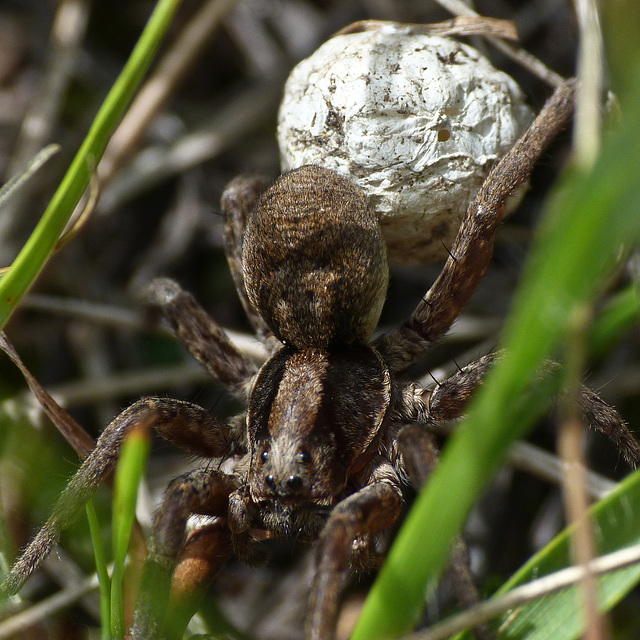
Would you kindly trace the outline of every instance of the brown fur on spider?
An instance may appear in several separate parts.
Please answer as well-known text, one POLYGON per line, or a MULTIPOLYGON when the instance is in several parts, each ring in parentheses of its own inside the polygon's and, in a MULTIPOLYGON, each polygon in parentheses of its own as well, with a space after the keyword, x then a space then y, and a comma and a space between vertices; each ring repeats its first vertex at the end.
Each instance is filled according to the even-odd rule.
MULTIPOLYGON (((570 82, 558 88, 531 127, 493 170, 470 207, 443 271, 405 324, 371 341, 386 294, 388 271, 384 243, 377 223, 360 189, 347 179, 325 169, 307 165, 284 175, 270 188, 259 178, 238 178, 223 195, 228 260, 243 306, 271 356, 258 371, 192 297, 171 280, 155 280, 147 294, 152 305, 160 310, 182 342, 207 370, 247 403, 247 412, 224 425, 196 404, 152 397, 138 401, 111 423, 56 505, 53 515, 14 566, 3 586, 14 594, 54 545, 60 533, 114 466, 125 434, 140 421, 150 422, 162 436, 184 450, 211 459, 236 459, 235 471, 229 474, 210 464, 172 481, 155 518, 139 599, 130 635, 142 639, 180 635, 179 615, 165 615, 171 591, 174 604, 209 581, 232 552, 248 557, 262 538, 286 537, 317 541, 317 573, 313 584, 305 637, 328 640, 334 635, 342 576, 350 565, 362 569, 373 537, 392 526, 401 513, 403 479, 422 484, 436 457, 428 426, 460 416, 491 358, 487 357, 459 372, 429 394, 401 374, 444 334, 459 315, 487 269, 506 197, 526 180, 542 151, 572 115, 574 87, 570 82), (216 516, 218 520, 185 541, 185 524, 192 513, 216 516)), ((631 464, 640 461, 640 448, 616 413, 591 392, 582 393, 583 412, 592 425, 612 437, 631 464)))

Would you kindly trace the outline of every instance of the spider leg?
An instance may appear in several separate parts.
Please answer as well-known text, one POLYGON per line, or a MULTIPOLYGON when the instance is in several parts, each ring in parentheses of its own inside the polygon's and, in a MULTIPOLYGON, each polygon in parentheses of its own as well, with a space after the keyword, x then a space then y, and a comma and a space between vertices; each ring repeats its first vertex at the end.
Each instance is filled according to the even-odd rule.
POLYGON ((133 428, 141 426, 152 427, 163 437, 189 453, 210 457, 222 457, 228 454, 232 446, 229 428, 221 425, 204 409, 192 404, 176 400, 160 398, 146 398, 136 402, 113 420, 100 436, 94 449, 80 467, 56 502, 51 516, 16 562, 2 584, 2 589, 11 594, 17 593, 26 580, 48 554, 56 543, 62 530, 69 526, 76 518, 84 505, 102 483, 114 470, 121 447, 128 432, 133 428))
POLYGON ((575 83, 569 80, 558 87, 529 128, 493 169, 469 207, 449 256, 440 275, 407 321, 397 330, 384 334, 376 340, 375 345, 395 373, 404 370, 423 354, 432 343, 444 335, 467 303, 487 269, 492 254, 495 234, 503 215, 505 201, 514 190, 528 179, 538 158, 552 140, 566 125, 573 111, 575 83))
MULTIPOLYGON (((482 598, 473 578, 470 566, 470 560, 468 548, 466 542, 460 537, 456 537, 453 542, 451 552, 450 562, 448 570, 452 578, 453 584, 459 603, 463 608, 468 609, 480 603, 482 598)), ((473 634, 477 640, 494 640, 496 635, 486 623, 473 628, 473 634)))
POLYGON ((224 238, 225 250, 231 273, 240 299, 246 313, 259 338, 269 346, 275 346, 276 339, 273 334, 257 311, 249 301, 245 286, 242 255, 243 243, 248 216, 253 209, 260 196, 271 183, 266 178, 255 176, 239 176, 228 184, 221 198, 221 206, 225 219, 224 238))
POLYGON ((160 278, 152 281, 145 293, 146 301, 149 306, 158 310, 168 322, 172 330, 188 351, 217 379, 234 392, 245 398, 252 376, 256 373, 256 367, 250 360, 237 350, 223 330, 197 302, 193 296, 170 279, 160 278))
MULTIPOLYGON (((342 578, 347 569, 353 544, 357 537, 376 533, 390 527, 400 515, 402 498, 397 480, 392 482, 390 477, 383 479, 376 476, 375 471, 371 483, 345 499, 334 508, 324 528, 319 540, 316 555, 316 570, 306 624, 305 637, 309 640, 329 640, 334 637, 342 578)), ((385 475, 389 471, 393 472, 382 464, 379 468, 380 475, 385 475)))
POLYGON ((480 358, 463 367, 437 385, 432 391, 428 403, 428 409, 430 420, 437 422, 451 421, 463 415, 472 396, 482 382, 490 366, 499 354, 491 353, 480 358))
POLYGON ((631 467, 636 468, 640 463, 640 444, 618 412, 612 407, 606 403, 589 387, 582 385, 579 391, 578 403, 582 416, 583 421, 591 427, 606 435, 616 446, 631 467))
MULTIPOLYGON (((398 397, 397 414, 399 419, 409 422, 417 421, 426 424, 455 420, 463 415, 473 394, 481 383, 493 361, 499 357, 500 352, 486 355, 467 365, 440 383, 432 390, 427 402, 423 398, 423 392, 409 384, 398 397)), ((604 401, 598 394, 586 385, 580 385, 578 401, 582 419, 585 424, 607 436, 617 447, 629 465, 634 468, 640 464, 640 444, 618 412, 604 401)), ((561 365, 551 361, 546 363, 542 376, 551 374, 561 365)), ((421 455, 412 452, 410 447, 406 447, 407 455, 421 455)), ((399 438, 404 437, 401 431, 399 438)), ((404 463, 409 464, 410 459, 404 463)))
POLYGON ((238 486, 239 482, 236 477, 217 470, 198 469, 180 476, 171 483, 155 516, 149 543, 149 552, 145 564, 139 596, 130 633, 132 638, 140 640, 152 640, 156 638, 177 638, 181 636, 188 621, 195 610, 194 596, 200 595, 215 574, 232 552, 231 540, 225 517, 228 509, 229 496, 238 486), (220 521, 196 533, 185 546, 187 518, 196 513, 221 517, 220 521), (168 607, 170 592, 176 609, 168 607), (171 615, 166 614, 170 608, 171 615))
POLYGON ((172 613, 171 620, 176 622, 174 628, 184 629, 197 610, 198 604, 201 600, 205 590, 233 552, 232 536, 226 518, 218 518, 214 522, 194 531, 188 538, 178 559, 172 581, 169 609, 172 613))
MULTIPOLYGON (((463 368, 441 383, 433 391, 428 403, 429 419, 435 421, 449 421, 462 416, 472 395, 480 384, 490 365, 500 353, 495 353, 482 357, 463 368)), ((640 444, 618 412, 604 401, 596 392, 586 385, 580 385, 578 399, 579 407, 583 423, 608 437, 616 446, 630 466, 634 468, 640 464, 640 444)), ((547 361, 543 375, 548 375, 559 368, 559 363, 547 361)))

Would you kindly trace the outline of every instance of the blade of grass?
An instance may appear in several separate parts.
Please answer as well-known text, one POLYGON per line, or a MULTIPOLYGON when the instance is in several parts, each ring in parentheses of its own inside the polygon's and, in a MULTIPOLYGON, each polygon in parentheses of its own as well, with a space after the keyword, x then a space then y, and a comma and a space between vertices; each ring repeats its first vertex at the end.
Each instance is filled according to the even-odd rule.
MULTIPOLYGON (((571 640, 578 637, 582 630, 575 602, 575 591, 564 590, 559 593, 549 595, 542 600, 520 608, 516 613, 503 616, 501 620, 502 637, 532 640, 552 637, 556 640, 571 640)), ((599 554, 608 553, 640 543, 640 478, 640 471, 630 476, 605 498, 598 502, 590 511, 599 543, 599 554)), ((625 330, 640 321, 640 297, 636 283, 626 286, 612 298, 603 309, 591 328, 589 339, 590 351, 595 354, 601 353, 625 330)), ((565 530, 539 552, 496 592, 497 597, 533 578, 547 575, 570 565, 568 548, 569 530, 565 530)), ((600 600, 599 605, 602 611, 609 610, 640 582, 640 567, 633 567, 629 570, 613 572, 598 579, 600 600)), ((467 632, 459 638, 472 638, 467 632)))
POLYGON ((591 300, 597 293, 599 285, 615 263, 620 244, 639 240, 640 232, 637 216, 640 156, 640 82, 636 81, 633 98, 627 102, 629 118, 607 144, 590 174, 573 173, 565 178, 564 184, 549 204, 540 239, 533 251, 524 280, 505 331, 505 357, 494 369, 473 402, 463 428, 448 442, 439 465, 405 522, 366 603, 351 640, 374 640, 401 635, 415 625, 423 608, 425 585, 436 579, 446 562, 451 540, 460 531, 472 505, 498 468, 510 444, 526 430, 540 410, 540 404, 522 404, 525 397, 544 403, 549 387, 536 378, 536 373, 566 334, 567 322, 573 308, 591 300))
MULTIPOLYGON (((530 603, 502 617, 500 638, 512 640, 541 640, 549 638, 556 640, 572 640, 581 636, 584 626, 584 620, 578 607, 575 587, 546 596, 535 602, 530 603)), ((628 477, 608 496, 596 504, 590 511, 598 544, 599 555, 640 543, 640 470, 628 477)), ((569 545, 571 529, 566 529, 531 559, 506 583, 498 590, 497 595, 503 594, 519 585, 571 565, 569 545)), ((640 581, 640 564, 598 578, 599 606, 602 611, 608 610, 620 601, 623 596, 640 581)))
POLYGON ((617 293, 606 305, 600 313, 589 334, 589 352, 596 356, 605 352, 612 341, 612 337, 617 337, 640 320, 640 292, 639 283, 632 283, 617 293))
POLYGON ((121 118, 150 63, 164 35, 181 0, 159 0, 144 30, 127 63, 106 98, 81 146, 36 228, 6 274, 0 281, 0 329, 4 326, 21 298, 40 272, 89 182, 92 167, 96 166, 116 125, 121 118))
MULTIPOLYGON (((571 588, 582 579, 580 568, 562 566, 567 557, 567 540, 571 530, 565 530, 531 560, 509 582, 508 587, 504 586, 490 599, 419 632, 404 636, 402 640, 444 640, 456 633, 476 625, 502 616, 503 624, 502 631, 510 631, 510 624, 527 616, 528 609, 544 598, 571 588), (557 562, 562 568, 556 570, 556 557, 564 552, 563 560, 557 562)), ((638 538, 638 516, 627 509, 617 509, 621 504, 622 493, 625 501, 639 499, 637 473, 632 481, 623 487, 619 487, 592 509, 591 514, 599 529, 601 539, 622 546, 621 540, 610 540, 608 533, 614 538, 621 533, 630 544, 609 553, 604 553, 590 563, 592 570, 604 579, 621 583, 626 586, 626 574, 619 573, 627 569, 635 569, 633 582, 637 581, 640 570, 640 543, 633 542, 638 538)), ((547 611, 537 613, 542 624, 529 621, 523 626, 536 637, 566 640, 561 629, 555 624, 549 626, 547 616, 556 617, 559 609, 554 603, 547 611)), ((456 640, 471 640, 471 632, 466 631, 456 636, 456 640)), ((615 584, 614 590, 621 593, 622 589, 615 584)), ((571 607, 570 614, 575 614, 575 607, 571 607)))
POLYGON ((148 425, 142 424, 133 429, 126 438, 116 471, 114 487, 113 512, 113 553, 114 563, 111 584, 111 634, 113 638, 123 638, 126 632, 124 613, 123 582, 125 561, 129 545, 132 527, 134 522, 138 488, 145 470, 150 451, 150 439, 148 425))
POLYGON ((101 625, 101 634, 102 640, 111 640, 111 631, 109 622, 111 618, 110 593, 111 587, 103 544, 97 515, 92 499, 86 503, 86 509, 92 543, 93 546, 100 591, 101 625))

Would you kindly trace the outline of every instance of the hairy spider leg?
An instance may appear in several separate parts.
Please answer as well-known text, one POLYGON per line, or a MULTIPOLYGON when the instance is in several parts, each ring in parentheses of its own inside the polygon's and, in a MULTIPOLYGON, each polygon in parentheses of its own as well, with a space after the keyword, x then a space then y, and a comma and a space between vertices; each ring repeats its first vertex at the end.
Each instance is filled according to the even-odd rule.
POLYGON ((232 552, 231 536, 226 519, 230 494, 238 488, 239 480, 234 476, 215 469, 198 469, 182 475, 172 481, 154 518, 139 596, 129 636, 137 640, 149 640, 153 638, 179 638, 195 610, 200 596, 232 552), (214 516, 219 519, 213 524, 195 532, 194 536, 186 542, 186 529, 188 518, 194 514, 214 516), (171 595, 171 607, 167 606, 171 595))
MULTIPOLYGON (((401 456, 401 465, 410 479, 412 485, 417 491, 425 485, 439 458, 436 442, 434 435, 425 429, 423 424, 413 423, 402 428, 398 436, 398 449, 401 456)), ((447 570, 459 601, 463 607, 468 608, 480 602, 480 595, 472 576, 468 548, 462 537, 457 537, 452 544, 451 553, 447 570)), ((474 634, 477 640, 492 640, 494 635, 487 625, 483 625, 474 629, 474 634)))
POLYGON ((250 386, 257 369, 251 361, 236 349, 224 331, 198 303, 193 296, 174 281, 166 278, 160 278, 152 281, 145 293, 145 300, 152 311, 162 315, 175 335, 196 360, 215 378, 241 399, 246 400, 250 386))
POLYGON ((549 144, 566 125, 574 110, 575 81, 569 80, 556 89, 532 124, 492 170, 469 207, 443 270, 407 321, 398 329, 384 334, 375 341, 375 345, 394 373, 404 371, 427 351, 431 345, 446 333, 467 303, 485 273, 491 259, 496 231, 503 217, 504 203, 514 190, 528 179, 535 164, 549 144))
POLYGON ((78 516, 87 500, 92 496, 100 485, 114 470, 123 443, 128 433, 134 428, 142 426, 153 428, 164 438, 183 450, 200 456, 219 457, 226 455, 230 448, 229 428, 221 425, 208 411, 194 404, 168 398, 145 398, 136 402, 113 420, 97 440, 96 446, 74 475, 54 506, 52 514, 35 538, 25 549, 3 582, 2 588, 10 594, 17 593, 26 580, 48 554, 56 543, 62 530, 70 525, 78 516))
MULTIPOLYGON (((450 421, 462 416, 470 399, 483 380, 492 363, 500 358, 500 353, 496 352, 485 356, 467 365, 439 384, 431 393, 428 403, 426 419, 438 422, 450 421)), ((640 464, 640 445, 626 423, 617 411, 600 398, 592 389, 585 385, 580 385, 578 396, 578 403, 583 423, 606 436, 614 443, 628 464, 634 468, 640 464)), ((556 362, 547 362, 540 378, 551 375, 560 368, 556 362)))
POLYGON ((334 637, 339 601, 339 595, 343 577, 348 566, 353 544, 357 537, 368 536, 387 529, 393 525, 399 517, 402 506, 402 496, 397 476, 389 462, 381 459, 373 462, 374 468, 369 480, 369 484, 340 502, 333 510, 321 534, 316 551, 316 573, 313 583, 305 631, 305 637, 309 640, 327 640, 334 637))

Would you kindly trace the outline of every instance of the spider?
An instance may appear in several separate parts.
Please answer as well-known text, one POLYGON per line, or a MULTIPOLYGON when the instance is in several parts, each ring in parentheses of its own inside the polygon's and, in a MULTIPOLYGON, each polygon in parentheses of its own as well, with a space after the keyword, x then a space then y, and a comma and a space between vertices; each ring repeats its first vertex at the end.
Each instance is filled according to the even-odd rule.
MULTIPOLYGON (((543 150, 570 118, 573 108, 574 84, 569 81, 557 89, 528 130, 494 168, 471 205, 441 273, 405 324, 372 339, 386 295, 388 272, 385 247, 378 224, 360 188, 335 172, 307 165, 283 175, 270 187, 260 178, 237 178, 222 195, 227 257, 241 301, 256 332, 271 354, 260 369, 234 347, 223 331, 184 289, 168 279, 155 280, 147 292, 148 303, 160 312, 189 351, 214 376, 247 403, 247 411, 224 425, 196 404, 163 398, 145 398, 130 406, 109 425, 56 504, 53 514, 13 567, 3 587, 14 594, 54 545, 60 533, 113 468, 126 433, 140 422, 154 427, 161 436, 187 452, 210 459, 235 462, 230 473, 211 463, 181 476, 170 484, 154 520, 138 603, 130 633, 133 638, 147 639, 177 635, 188 614, 187 596, 208 583, 232 552, 249 559, 265 538, 295 538, 317 543, 316 570, 305 629, 306 638, 317 640, 334 637, 341 581, 347 567, 366 568, 377 535, 391 527, 401 515, 403 482, 407 479, 419 486, 426 478, 437 453, 427 430, 435 423, 460 416, 493 356, 488 356, 463 369, 429 393, 406 377, 405 371, 447 332, 466 304, 488 266, 505 199, 527 179, 543 150), (186 540, 185 527, 192 513, 217 517, 186 540), (166 615, 171 592, 171 615, 166 615)), ((584 413, 593 426, 609 434, 632 464, 640 460, 640 448, 618 416, 591 393, 583 393, 584 413)))

